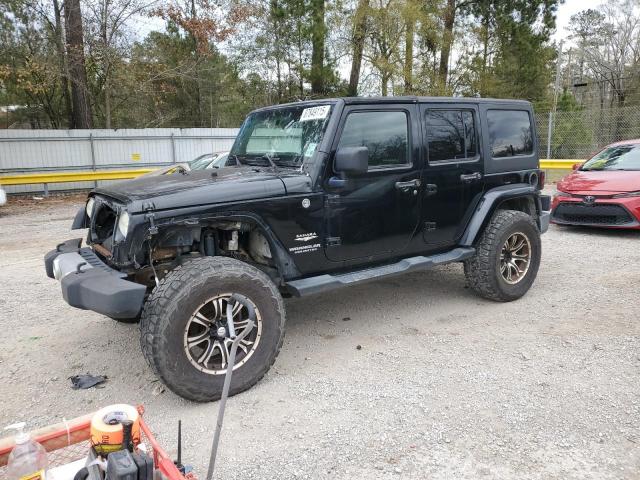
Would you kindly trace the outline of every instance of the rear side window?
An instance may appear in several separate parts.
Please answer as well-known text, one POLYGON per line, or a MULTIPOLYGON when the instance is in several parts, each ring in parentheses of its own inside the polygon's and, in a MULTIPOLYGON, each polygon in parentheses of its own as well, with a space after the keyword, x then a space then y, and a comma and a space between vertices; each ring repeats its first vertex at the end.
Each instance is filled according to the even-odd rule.
POLYGON ((529 113, 521 110, 487 110, 487 116, 492 157, 497 158, 511 157, 522 155, 531 155, 533 152, 533 135, 529 113))
POLYGON ((437 109, 426 111, 426 124, 429 162, 474 159, 477 155, 477 138, 474 120, 474 113, 470 110, 449 110, 437 109))
POLYGON ((341 136, 338 147, 351 147, 366 146, 369 151, 369 168, 375 168, 401 166, 410 163, 408 133, 408 118, 406 112, 396 111, 378 111, 374 112, 353 112, 348 115, 341 136))

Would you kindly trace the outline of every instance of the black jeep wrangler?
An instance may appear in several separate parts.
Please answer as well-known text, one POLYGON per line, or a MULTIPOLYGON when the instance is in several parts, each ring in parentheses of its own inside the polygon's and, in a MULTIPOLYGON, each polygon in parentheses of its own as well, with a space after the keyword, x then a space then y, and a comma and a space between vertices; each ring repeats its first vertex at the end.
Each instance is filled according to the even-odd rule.
POLYGON ((218 169, 136 179, 93 190, 74 220, 73 229, 89 228, 84 247, 81 239, 67 240, 45 256, 46 274, 61 281, 63 297, 71 306, 95 311, 123 322, 140 321, 142 351, 151 366, 172 391, 194 401, 210 401, 220 397, 232 338, 247 326, 249 305, 255 310, 256 326, 240 344, 230 394, 241 392, 255 384, 273 364, 283 341, 286 316, 282 296, 302 296, 452 262, 462 262, 470 287, 481 296, 496 301, 513 301, 526 293, 536 277, 541 257, 540 234, 549 228, 549 197, 540 194, 545 179, 539 167, 534 119, 531 103, 520 101, 450 98, 389 97, 385 98, 348 98, 295 103, 256 110, 245 119, 229 155, 231 165, 218 169))

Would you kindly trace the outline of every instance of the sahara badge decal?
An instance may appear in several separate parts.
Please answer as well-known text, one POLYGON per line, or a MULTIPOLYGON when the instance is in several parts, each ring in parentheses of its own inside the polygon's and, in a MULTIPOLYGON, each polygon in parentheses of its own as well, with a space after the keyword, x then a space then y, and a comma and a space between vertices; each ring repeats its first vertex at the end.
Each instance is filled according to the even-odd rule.
POLYGON ((319 237, 318 236, 315 232, 309 232, 311 233, 297 234, 295 237, 295 241, 306 242, 310 241, 319 237))
MULTIPOLYGON (((312 252, 316 251, 321 247, 321 243, 315 243, 313 244, 302 245, 290 248, 289 247, 289 252, 295 254, 299 254, 312 252)), ((309 233, 297 234, 294 239, 297 242, 308 242, 314 240, 318 238, 317 232, 311 232, 309 233)))

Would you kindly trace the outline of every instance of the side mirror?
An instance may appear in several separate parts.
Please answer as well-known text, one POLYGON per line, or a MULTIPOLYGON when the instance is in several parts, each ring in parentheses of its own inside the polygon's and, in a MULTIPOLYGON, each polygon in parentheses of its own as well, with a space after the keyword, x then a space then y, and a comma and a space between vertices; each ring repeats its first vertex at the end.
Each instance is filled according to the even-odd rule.
POLYGON ((336 172, 342 172, 346 174, 357 175, 366 173, 368 169, 368 157, 369 155, 368 148, 364 146, 358 147, 343 147, 337 150, 335 157, 335 168, 336 172))
POLYGON ((577 170, 584 164, 582 163, 576 163, 572 165, 572 170, 577 170))

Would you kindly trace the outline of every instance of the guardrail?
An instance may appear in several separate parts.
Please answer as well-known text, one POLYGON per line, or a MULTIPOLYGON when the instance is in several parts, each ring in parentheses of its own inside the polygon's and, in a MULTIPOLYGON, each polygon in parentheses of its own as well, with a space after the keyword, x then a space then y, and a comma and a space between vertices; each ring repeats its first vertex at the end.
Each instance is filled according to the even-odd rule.
POLYGON ((118 180, 131 179, 150 172, 155 169, 133 169, 129 170, 114 170, 92 171, 64 172, 49 172, 43 173, 0 176, 0 185, 16 185, 43 184, 45 197, 49 194, 48 185, 52 183, 61 183, 104 180, 118 180))
POLYGON ((540 159, 540 168, 544 170, 550 169, 565 170, 571 170, 574 164, 579 164, 584 162, 584 160, 574 159, 540 159))
MULTIPOLYGON (((0 185, 16 185, 43 184, 45 197, 49 194, 48 185, 52 183, 59 183, 106 180, 118 180, 131 179, 154 170, 153 168, 147 168, 145 169, 115 170, 89 171, 67 172, 55 172, 35 173, 0 176, 0 185)), ((560 159, 556 160, 542 159, 540 162, 540 168, 545 169, 570 170, 574 164, 583 162, 583 160, 567 159, 560 159)))

